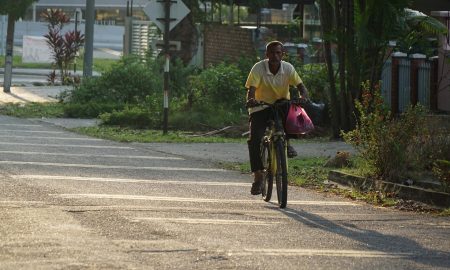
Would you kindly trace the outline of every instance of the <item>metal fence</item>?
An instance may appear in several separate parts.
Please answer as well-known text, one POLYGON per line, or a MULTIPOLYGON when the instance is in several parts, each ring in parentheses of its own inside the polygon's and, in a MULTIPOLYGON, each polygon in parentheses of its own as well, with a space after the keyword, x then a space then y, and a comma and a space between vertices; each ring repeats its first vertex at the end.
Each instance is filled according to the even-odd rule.
POLYGON ((419 103, 429 109, 431 108, 430 96, 431 84, 430 76, 431 70, 431 63, 428 61, 424 62, 419 65, 418 76, 418 103, 419 103))
POLYGON ((433 109, 432 100, 432 73, 432 62, 425 59, 420 59, 419 63, 414 68, 412 65, 412 58, 403 57, 396 59, 399 61, 395 61, 391 58, 386 61, 383 67, 381 77, 381 94, 384 100, 384 103, 395 113, 400 113, 405 111, 411 104, 415 105, 417 102, 429 109, 433 109))
POLYGON ((397 100, 399 101, 398 108, 399 112, 403 112, 410 106, 411 88, 411 77, 410 79, 411 71, 410 73, 411 67, 411 63, 409 59, 401 59, 399 63, 398 86, 399 84, 398 95, 399 99, 397 100))

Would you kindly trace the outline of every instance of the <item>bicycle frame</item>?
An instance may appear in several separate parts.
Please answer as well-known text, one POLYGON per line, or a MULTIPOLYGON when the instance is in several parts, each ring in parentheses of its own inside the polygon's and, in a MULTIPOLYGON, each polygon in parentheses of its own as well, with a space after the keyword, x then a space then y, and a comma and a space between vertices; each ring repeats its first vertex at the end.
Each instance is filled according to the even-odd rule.
POLYGON ((271 168, 272 172, 276 173, 277 171, 277 165, 275 151, 275 144, 276 142, 281 140, 285 145, 286 141, 286 137, 282 123, 281 119, 280 119, 278 110, 274 107, 271 107, 273 114, 273 119, 269 120, 269 124, 267 128, 266 129, 265 135, 263 138, 264 141, 268 143, 271 147, 270 151, 271 155, 271 168))
POLYGON ((272 119, 268 121, 268 125, 261 143, 261 156, 265 169, 263 192, 263 199, 266 201, 270 201, 272 191, 273 179, 276 180, 278 202, 281 208, 286 207, 287 199, 287 152, 286 135, 284 131, 283 123, 280 117, 279 107, 283 103, 276 103, 274 104, 267 104, 272 111, 272 119))

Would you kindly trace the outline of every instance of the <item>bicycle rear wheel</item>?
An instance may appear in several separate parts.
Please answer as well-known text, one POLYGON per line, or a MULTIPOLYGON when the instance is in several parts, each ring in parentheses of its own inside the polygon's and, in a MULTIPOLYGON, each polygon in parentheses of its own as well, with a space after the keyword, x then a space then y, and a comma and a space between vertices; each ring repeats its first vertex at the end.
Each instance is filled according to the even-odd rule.
POLYGON ((263 182, 262 194, 263 200, 267 202, 270 201, 272 195, 273 183, 273 173, 271 167, 271 153, 269 141, 268 143, 267 140, 263 140, 261 144, 261 158, 263 165, 264 169, 263 170, 264 175, 263 182))
POLYGON ((286 150, 286 146, 285 142, 280 140, 276 142, 275 148, 276 160, 277 164, 275 176, 276 180, 278 203, 280 208, 285 208, 287 204, 287 189, 288 185, 287 176, 287 165, 286 150))

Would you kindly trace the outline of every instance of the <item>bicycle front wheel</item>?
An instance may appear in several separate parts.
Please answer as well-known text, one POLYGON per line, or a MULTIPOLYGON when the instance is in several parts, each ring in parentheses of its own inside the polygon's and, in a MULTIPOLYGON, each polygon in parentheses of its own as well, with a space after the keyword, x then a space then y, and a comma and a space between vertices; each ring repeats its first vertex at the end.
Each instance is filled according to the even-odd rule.
POLYGON ((275 174, 277 191, 278 203, 280 208, 285 208, 287 204, 287 189, 288 185, 287 174, 287 165, 286 150, 286 146, 285 142, 280 140, 276 142, 275 148, 276 160, 277 165, 275 174))
POLYGON ((261 144, 261 158, 264 169, 263 172, 264 176, 263 181, 262 196, 264 201, 269 202, 271 198, 272 194, 273 184, 273 175, 271 163, 271 151, 269 142, 267 140, 263 140, 261 144))

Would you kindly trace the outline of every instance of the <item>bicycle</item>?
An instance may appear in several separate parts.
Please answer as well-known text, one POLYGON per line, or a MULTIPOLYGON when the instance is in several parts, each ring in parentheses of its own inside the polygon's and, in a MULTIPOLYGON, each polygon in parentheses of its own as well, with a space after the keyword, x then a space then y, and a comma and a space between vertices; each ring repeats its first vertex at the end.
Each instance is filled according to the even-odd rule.
POLYGON ((261 157, 263 165, 263 181, 262 196, 264 201, 269 202, 272 196, 273 180, 275 178, 277 192, 278 204, 280 208, 285 208, 287 204, 287 195, 288 181, 287 176, 288 172, 287 149, 287 142, 282 120, 280 116, 280 108, 288 103, 288 100, 281 100, 271 104, 260 102, 260 104, 268 106, 272 111, 272 119, 268 121, 268 125, 266 129, 265 134, 261 142, 261 157))

